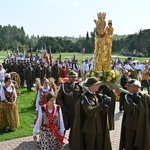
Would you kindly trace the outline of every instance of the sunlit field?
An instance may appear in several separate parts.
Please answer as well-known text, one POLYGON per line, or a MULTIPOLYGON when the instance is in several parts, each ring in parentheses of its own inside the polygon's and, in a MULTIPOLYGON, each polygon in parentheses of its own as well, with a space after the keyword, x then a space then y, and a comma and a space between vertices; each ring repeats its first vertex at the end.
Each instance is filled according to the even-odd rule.
MULTIPOLYGON (((68 58, 71 59, 75 58, 74 57, 75 54, 75 57, 81 65, 82 61, 82 60, 86 60, 84 59, 94 57, 94 54, 85 54, 83 57, 82 53, 61 53, 61 60, 63 61, 68 58)), ((117 54, 113 54, 112 57, 112 59, 115 59, 115 57, 119 57, 121 61, 125 62, 124 61, 125 59, 129 57, 130 57, 132 56, 125 56, 117 54)), ((148 59, 148 57, 132 57, 133 58, 136 60, 137 60, 141 62, 143 62, 143 61, 148 59)), ((59 59, 60 55, 59 53, 55 53, 53 54, 52 52, 52 55, 54 59, 54 60, 59 59)), ((3 51, 0 51, 0 59, 2 62, 5 58, 5 55, 3 51)), ((42 59, 42 56, 39 52, 39 55, 42 59)), ((29 55, 30 57, 30 54, 29 55)))

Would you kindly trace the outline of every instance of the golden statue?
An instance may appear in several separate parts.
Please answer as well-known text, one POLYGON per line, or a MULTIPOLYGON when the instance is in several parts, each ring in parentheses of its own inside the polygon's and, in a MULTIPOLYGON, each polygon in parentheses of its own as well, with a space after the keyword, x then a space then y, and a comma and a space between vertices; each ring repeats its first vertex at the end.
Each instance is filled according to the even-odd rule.
POLYGON ((106 13, 103 12, 102 14, 101 12, 97 14, 98 20, 94 20, 94 21, 96 25, 96 31, 95 29, 96 37, 99 38, 103 38, 105 36, 105 32, 106 22, 105 21, 106 13))
POLYGON ((112 46, 112 42, 113 32, 114 30, 112 26, 112 20, 110 20, 108 21, 108 25, 106 28, 106 21, 105 23, 106 13, 102 12, 104 13, 99 12, 101 13, 97 13, 98 20, 94 20, 95 24, 96 24, 95 33, 95 48, 94 53, 95 57, 94 60, 95 64, 94 69, 95 71, 104 70, 110 70, 111 68, 111 56, 112 46))

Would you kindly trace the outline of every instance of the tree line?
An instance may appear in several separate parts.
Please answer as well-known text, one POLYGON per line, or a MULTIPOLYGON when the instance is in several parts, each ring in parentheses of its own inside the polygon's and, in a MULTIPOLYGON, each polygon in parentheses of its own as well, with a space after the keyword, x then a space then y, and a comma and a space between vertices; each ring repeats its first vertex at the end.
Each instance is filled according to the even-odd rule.
MULTIPOLYGON (((85 37, 77 37, 79 38, 63 36, 65 37, 57 36, 58 37, 47 36, 38 36, 32 35, 30 38, 25 32, 23 27, 19 28, 17 26, 13 25, 13 26, 9 25, 5 26, 0 25, 0 50, 10 50, 14 51, 18 48, 20 51, 27 50, 25 49, 36 51, 37 49, 40 50, 41 48, 49 50, 51 49, 52 53, 61 52, 81 52, 84 48, 87 54, 88 53, 93 53, 94 51, 94 47, 95 35, 94 31, 89 32, 85 33, 85 37)), ((128 35, 116 35, 116 33, 113 37, 112 52, 114 53, 118 53, 123 54, 123 52, 132 52, 135 48, 138 52, 142 52, 144 54, 150 53, 150 29, 144 29, 146 30, 141 30, 137 33, 128 35)))

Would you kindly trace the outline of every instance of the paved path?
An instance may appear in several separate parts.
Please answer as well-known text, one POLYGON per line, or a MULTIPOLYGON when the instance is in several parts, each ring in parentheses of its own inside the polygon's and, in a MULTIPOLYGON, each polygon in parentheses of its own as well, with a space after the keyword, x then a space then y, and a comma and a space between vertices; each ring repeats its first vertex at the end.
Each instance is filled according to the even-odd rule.
MULTIPOLYGON (((22 138, 6 141, 4 142, 0 142, 0 150, 38 150, 36 143, 35 141, 34 143, 32 136, 28 137, 22 138)), ((120 131, 121 127, 122 113, 119 112, 118 104, 120 103, 116 102, 115 119, 115 130, 110 131, 112 146, 113 150, 118 150, 119 148, 120 131)))

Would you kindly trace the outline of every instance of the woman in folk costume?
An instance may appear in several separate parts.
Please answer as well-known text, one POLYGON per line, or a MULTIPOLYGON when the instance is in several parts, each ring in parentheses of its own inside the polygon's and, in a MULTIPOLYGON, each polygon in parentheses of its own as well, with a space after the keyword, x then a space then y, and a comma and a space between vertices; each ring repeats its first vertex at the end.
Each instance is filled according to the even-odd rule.
POLYGON ((36 110, 35 108, 36 113, 36 117, 33 124, 35 124, 36 121, 38 117, 38 111, 39 107, 45 104, 46 104, 46 96, 49 92, 50 93, 54 95, 58 94, 57 93, 57 89, 56 84, 55 84, 53 79, 49 78, 51 79, 44 78, 42 87, 41 84, 41 82, 39 78, 36 78, 36 93, 37 91, 35 103, 36 110))
MULTIPOLYGON (((44 78, 43 83, 43 85, 41 87, 39 86, 37 93, 36 104, 36 111, 38 111, 39 107, 45 104, 46 104, 46 96, 48 93, 52 93, 54 96, 54 91, 52 87, 50 87, 50 81, 46 78, 44 78)), ((41 81, 39 80, 36 81, 39 82, 41 81)), ((39 83, 37 84, 39 85, 41 84, 39 83)))
POLYGON ((39 129, 40 134, 39 137, 39 149, 42 150, 59 150, 63 146, 64 130, 65 130, 64 125, 61 108, 59 105, 55 104, 55 100, 56 100, 54 96, 50 93, 49 92, 46 96, 46 104, 39 107, 38 114, 38 118, 33 131, 33 138, 36 142, 37 141, 37 137, 36 135, 39 129))
POLYGON ((16 102, 17 96, 15 88, 12 83, 11 77, 9 76, 5 76, 5 81, 4 79, 5 84, 3 85, 1 85, 1 102, 0 106, 1 104, 0 121, 0 128, 4 128, 5 130, 5 132, 12 131, 20 125, 19 119, 18 108, 16 102))

